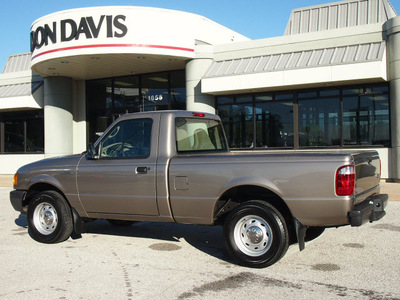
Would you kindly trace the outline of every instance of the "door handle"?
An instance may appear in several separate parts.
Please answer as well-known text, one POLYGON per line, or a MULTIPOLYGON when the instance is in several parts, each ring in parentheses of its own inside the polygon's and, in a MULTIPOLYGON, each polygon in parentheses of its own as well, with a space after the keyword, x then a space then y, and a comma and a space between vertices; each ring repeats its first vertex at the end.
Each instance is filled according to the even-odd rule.
POLYGON ((146 167, 137 167, 136 170, 136 174, 147 174, 148 168, 146 167))

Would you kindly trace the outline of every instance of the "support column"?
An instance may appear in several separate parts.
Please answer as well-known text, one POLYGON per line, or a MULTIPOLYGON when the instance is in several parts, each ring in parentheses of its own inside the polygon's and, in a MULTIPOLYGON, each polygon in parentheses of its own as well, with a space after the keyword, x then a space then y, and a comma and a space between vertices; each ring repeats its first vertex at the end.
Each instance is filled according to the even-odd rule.
POLYGON ((391 170, 389 170, 389 177, 395 179, 396 181, 400 180, 400 50, 400 15, 387 21, 384 25, 384 34, 386 31, 387 47, 387 57, 388 75, 390 82, 390 106, 391 128, 391 140, 392 144, 391 155, 391 170))
POLYGON ((73 150, 73 94, 72 79, 65 77, 48 77, 44 79, 44 112, 45 134, 45 157, 51 157, 72 154, 73 150))
POLYGON ((81 153, 87 149, 87 132, 86 125, 87 127, 86 116, 86 84, 85 80, 73 81, 73 122, 73 153, 81 153))
POLYGON ((186 67, 186 83, 187 105, 187 110, 205 112, 211 113, 215 113, 215 103, 214 96, 201 93, 201 80, 204 75, 211 65, 213 61, 212 52, 212 47, 207 45, 201 46, 196 46, 196 58, 187 62, 186 67))

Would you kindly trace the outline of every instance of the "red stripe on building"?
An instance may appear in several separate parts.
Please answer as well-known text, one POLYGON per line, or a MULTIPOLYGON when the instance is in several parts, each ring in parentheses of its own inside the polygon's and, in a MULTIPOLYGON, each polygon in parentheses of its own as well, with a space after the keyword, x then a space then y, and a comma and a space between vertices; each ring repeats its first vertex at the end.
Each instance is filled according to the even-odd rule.
POLYGON ((77 46, 67 47, 45 51, 36 55, 32 57, 32 60, 43 55, 63 51, 82 49, 93 48, 101 48, 120 47, 134 47, 151 48, 155 48, 171 50, 177 50, 181 51, 194 52, 194 49, 179 47, 169 46, 157 45, 135 44, 99 44, 95 45, 87 45, 77 46))

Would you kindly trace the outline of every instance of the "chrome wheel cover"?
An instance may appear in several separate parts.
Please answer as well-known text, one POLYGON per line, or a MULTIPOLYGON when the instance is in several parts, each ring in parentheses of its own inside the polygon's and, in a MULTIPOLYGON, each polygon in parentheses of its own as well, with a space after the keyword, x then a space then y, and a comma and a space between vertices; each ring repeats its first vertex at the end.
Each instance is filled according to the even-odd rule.
POLYGON ((273 240, 273 236, 272 231, 270 227, 266 221, 262 218, 258 216, 253 215, 249 215, 242 218, 237 222, 234 228, 234 239, 235 243, 241 252, 248 256, 255 257, 261 256, 267 252, 270 248, 273 240))
POLYGON ((56 210, 53 205, 50 204, 46 202, 45 202, 38 204, 35 209, 33 215, 33 223, 38 232, 44 235, 49 235, 53 233, 57 227, 58 221, 58 215, 56 210))

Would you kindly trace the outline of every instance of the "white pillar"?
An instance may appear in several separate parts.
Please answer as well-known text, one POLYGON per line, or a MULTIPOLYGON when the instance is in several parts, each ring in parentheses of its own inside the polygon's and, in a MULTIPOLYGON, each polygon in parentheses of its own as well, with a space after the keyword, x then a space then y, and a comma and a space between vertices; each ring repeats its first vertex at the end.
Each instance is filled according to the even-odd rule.
POLYGON ((73 119, 72 110, 73 106, 72 83, 72 79, 65 77, 46 77, 44 80, 44 112, 45 134, 45 157, 51 157, 70 154, 73 154, 73 119))
POLYGON ((192 111, 206 112, 211 113, 215 113, 215 103, 214 96, 201 93, 201 79, 204 75, 211 65, 213 61, 212 52, 212 47, 207 45, 201 46, 196 46, 196 58, 187 62, 186 67, 186 83, 187 105, 187 110, 192 111))
POLYGON ((397 181, 400 180, 400 50, 400 15, 387 21, 384 25, 384 31, 386 31, 387 41, 387 57, 388 71, 390 83, 390 106, 391 128, 391 140, 392 144, 391 155, 391 168, 389 176, 397 181))

